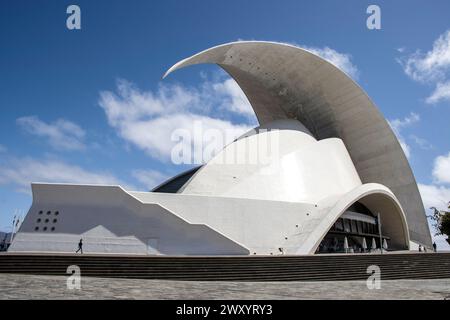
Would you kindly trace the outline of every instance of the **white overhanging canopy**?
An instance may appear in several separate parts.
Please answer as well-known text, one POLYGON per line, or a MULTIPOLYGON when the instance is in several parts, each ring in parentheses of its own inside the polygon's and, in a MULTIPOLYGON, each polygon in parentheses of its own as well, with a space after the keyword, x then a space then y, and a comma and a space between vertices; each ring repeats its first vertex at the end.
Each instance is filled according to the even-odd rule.
POLYGON ((246 95, 256 114, 260 125, 279 119, 297 119, 318 139, 337 137, 343 140, 359 175, 363 183, 379 183, 391 189, 400 202, 406 214, 411 240, 415 240, 424 244, 431 245, 431 238, 422 202, 415 179, 406 157, 396 137, 386 120, 365 92, 347 75, 331 63, 308 51, 288 44, 256 41, 243 41, 225 44, 208 49, 181 61, 170 68, 163 77, 176 70, 191 65, 203 63, 213 63, 220 66, 234 78, 246 95))

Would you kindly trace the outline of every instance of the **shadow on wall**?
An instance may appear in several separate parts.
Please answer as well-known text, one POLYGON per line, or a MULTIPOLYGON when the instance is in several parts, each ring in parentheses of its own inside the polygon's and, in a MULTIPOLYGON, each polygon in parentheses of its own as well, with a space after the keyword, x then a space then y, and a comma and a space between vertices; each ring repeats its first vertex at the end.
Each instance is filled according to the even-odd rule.
MULTIPOLYGON (((132 253, 155 253, 175 255, 223 255, 232 254, 249 255, 249 250, 205 225, 190 223, 157 204, 145 204, 130 195, 120 187, 61 185, 35 185, 33 187, 33 204, 20 230, 24 237, 31 237, 36 239, 36 250, 29 250, 71 252, 76 246, 78 238, 85 236, 85 252, 90 252, 89 248, 95 248, 94 252, 122 253, 133 251, 132 253), (57 224, 54 232, 36 232, 35 228, 40 210, 58 210, 59 214, 57 224), (88 239, 96 240, 96 244, 90 244, 88 239), (47 201, 51 193, 51 205, 47 201)), ((11 251, 19 250, 20 235, 17 244, 11 251)))
POLYGON ((374 194, 370 194, 362 198, 358 201, 365 205, 374 214, 380 213, 381 224, 382 228, 382 234, 386 236, 390 237, 390 245, 393 250, 408 250, 409 246, 408 233, 408 229, 406 224, 406 220, 404 220, 402 210, 393 199, 384 194, 378 193, 374 194))

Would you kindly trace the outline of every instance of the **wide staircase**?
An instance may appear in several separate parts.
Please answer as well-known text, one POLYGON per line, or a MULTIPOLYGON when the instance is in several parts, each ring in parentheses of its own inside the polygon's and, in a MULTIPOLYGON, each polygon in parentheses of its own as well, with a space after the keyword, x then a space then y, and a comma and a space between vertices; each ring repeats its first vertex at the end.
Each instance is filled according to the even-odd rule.
POLYGON ((450 278, 450 253, 408 253, 329 255, 299 256, 221 256, 193 257, 143 256, 50 254, 7 254, 0 254, 0 273, 32 274, 47 275, 68 275, 67 268, 72 265, 76 265, 81 269, 81 276, 124 278, 182 280, 205 281, 303 281, 364 280, 368 278, 369 274, 367 270, 369 266, 374 265, 379 266, 381 273, 381 279, 427 279, 450 278))

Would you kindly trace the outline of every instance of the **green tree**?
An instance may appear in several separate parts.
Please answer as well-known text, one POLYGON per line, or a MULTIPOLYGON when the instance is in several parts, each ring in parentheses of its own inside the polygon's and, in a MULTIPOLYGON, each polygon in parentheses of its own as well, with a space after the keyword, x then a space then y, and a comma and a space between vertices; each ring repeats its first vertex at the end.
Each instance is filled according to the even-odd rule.
MULTIPOLYGON (((446 235, 447 237, 446 241, 450 244, 450 211, 440 210, 434 207, 429 208, 433 210, 433 214, 428 216, 433 221, 432 225, 435 230, 436 230, 436 234, 434 235, 446 235)), ((450 203, 449 201, 448 208, 449 210, 450 208, 450 203)))

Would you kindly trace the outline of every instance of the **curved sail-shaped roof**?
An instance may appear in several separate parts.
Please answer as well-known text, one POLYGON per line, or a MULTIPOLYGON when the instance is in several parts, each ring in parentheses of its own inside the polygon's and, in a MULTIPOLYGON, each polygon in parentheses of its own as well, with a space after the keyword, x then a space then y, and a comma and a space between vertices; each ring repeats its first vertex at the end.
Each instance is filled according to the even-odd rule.
POLYGON ((431 245, 431 238, 422 202, 415 179, 406 157, 396 137, 384 117, 365 92, 347 75, 331 63, 308 51, 288 44, 256 41, 243 41, 225 44, 208 49, 181 61, 170 68, 163 77, 178 69, 191 65, 203 63, 213 63, 219 65, 235 79, 249 100, 261 125, 279 119, 298 119, 318 139, 337 137, 343 140, 363 183, 380 183, 391 189, 400 202, 406 214, 411 238, 424 244, 431 245))

